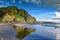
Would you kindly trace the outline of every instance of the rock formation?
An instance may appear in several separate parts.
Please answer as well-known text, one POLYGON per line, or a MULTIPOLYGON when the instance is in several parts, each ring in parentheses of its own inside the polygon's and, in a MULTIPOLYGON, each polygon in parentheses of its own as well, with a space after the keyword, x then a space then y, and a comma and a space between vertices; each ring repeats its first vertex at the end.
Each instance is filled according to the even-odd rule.
POLYGON ((29 14, 28 13, 26 10, 22 9, 18 9, 17 7, 13 6, 7 6, 9 7, 0 8, 0 22, 3 23, 35 23, 36 21, 35 17, 34 17, 29 14))

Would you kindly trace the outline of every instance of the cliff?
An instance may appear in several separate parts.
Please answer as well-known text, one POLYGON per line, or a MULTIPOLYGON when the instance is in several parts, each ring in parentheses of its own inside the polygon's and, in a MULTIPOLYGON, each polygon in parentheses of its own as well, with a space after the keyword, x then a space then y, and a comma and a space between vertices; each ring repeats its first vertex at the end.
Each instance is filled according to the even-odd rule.
POLYGON ((35 23, 36 21, 36 19, 32 16, 29 14, 28 13, 26 10, 22 9, 18 9, 17 7, 13 6, 7 6, 9 7, 0 8, 0 22, 3 23, 35 23))

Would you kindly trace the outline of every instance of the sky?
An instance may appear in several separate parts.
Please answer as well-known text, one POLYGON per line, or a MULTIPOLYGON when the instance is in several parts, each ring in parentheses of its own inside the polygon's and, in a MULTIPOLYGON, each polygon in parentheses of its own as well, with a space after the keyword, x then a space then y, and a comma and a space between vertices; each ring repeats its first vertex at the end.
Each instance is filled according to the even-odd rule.
POLYGON ((59 12, 60 10, 60 0, 0 0, 0 7, 15 6, 20 9, 21 8, 25 9, 29 14, 33 16, 38 20, 42 19, 51 18, 56 15, 54 15, 55 12, 59 12))

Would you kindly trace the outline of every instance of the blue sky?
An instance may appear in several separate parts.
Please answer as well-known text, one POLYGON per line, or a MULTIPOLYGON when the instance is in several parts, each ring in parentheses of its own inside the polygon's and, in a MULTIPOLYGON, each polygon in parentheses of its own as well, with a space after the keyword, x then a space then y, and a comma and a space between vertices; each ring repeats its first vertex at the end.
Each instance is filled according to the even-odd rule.
POLYGON ((0 7, 15 6, 18 7, 20 10, 20 8, 24 8, 29 14, 35 17, 36 17, 36 18, 38 21, 41 17, 43 19, 48 18, 52 18, 50 17, 54 16, 54 12, 58 11, 57 10, 57 9, 60 10, 59 8, 60 6, 59 5, 57 6, 53 3, 56 3, 60 2, 59 0, 58 1, 58 2, 55 1, 57 0, 53 0, 53 2, 50 1, 52 0, 44 0, 46 1, 42 0, 0 0, 0 7))

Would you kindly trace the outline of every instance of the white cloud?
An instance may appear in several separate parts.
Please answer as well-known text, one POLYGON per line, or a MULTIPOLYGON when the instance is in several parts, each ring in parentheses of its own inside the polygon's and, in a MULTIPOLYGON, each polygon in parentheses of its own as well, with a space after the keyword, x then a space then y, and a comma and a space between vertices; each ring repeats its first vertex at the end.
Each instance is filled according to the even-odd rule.
POLYGON ((36 2, 38 0, 31 0, 31 2, 36 2))
POLYGON ((55 18, 60 18, 60 12, 55 12, 55 18))
POLYGON ((23 2, 19 1, 19 5, 20 4, 23 2))
POLYGON ((41 6, 43 2, 45 8, 47 6, 52 6, 53 7, 57 10, 60 10, 60 0, 21 0, 29 3, 32 3, 36 5, 41 6))
POLYGON ((38 16, 37 20, 39 21, 41 19, 53 18, 55 15, 54 13, 56 12, 47 12, 45 13, 36 15, 38 16))
POLYGON ((4 3, 6 4, 1 4, 0 7, 6 7, 12 5, 8 2, 4 3))
POLYGON ((30 0, 29 0, 23 0, 21 1, 30 2, 30 0))
POLYGON ((5 3, 8 5, 10 5, 10 3, 8 2, 5 3))
POLYGON ((2 7, 7 7, 9 5, 0 5, 0 9, 2 7))
POLYGON ((26 2, 30 2, 30 0, 26 0, 26 2))
POLYGON ((4 3, 4 1, 0 0, 0 3, 4 3))
POLYGON ((41 0, 32 0, 30 1, 37 5, 41 4, 41 0))
POLYGON ((21 0, 29 3, 32 3, 36 5, 40 5, 39 6, 41 5, 41 0, 21 0))
POLYGON ((41 0, 45 5, 54 7, 56 10, 60 10, 60 0, 41 0))
POLYGON ((17 0, 12 0, 13 3, 17 2, 15 1, 17 0))

